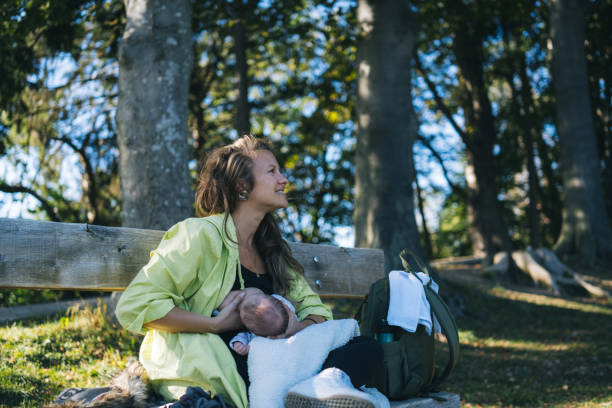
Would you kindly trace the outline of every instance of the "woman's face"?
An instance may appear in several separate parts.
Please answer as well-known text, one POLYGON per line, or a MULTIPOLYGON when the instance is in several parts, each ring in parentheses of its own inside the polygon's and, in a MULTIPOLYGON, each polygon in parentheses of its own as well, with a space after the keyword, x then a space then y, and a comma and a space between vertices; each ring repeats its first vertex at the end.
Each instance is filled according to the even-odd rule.
POLYGON ((250 192, 247 202, 260 208, 267 212, 282 208, 286 208, 289 204, 284 190, 288 183, 287 178, 281 173, 279 165, 275 157, 271 152, 265 150, 261 150, 256 152, 253 162, 253 172, 254 184, 253 188, 250 192))

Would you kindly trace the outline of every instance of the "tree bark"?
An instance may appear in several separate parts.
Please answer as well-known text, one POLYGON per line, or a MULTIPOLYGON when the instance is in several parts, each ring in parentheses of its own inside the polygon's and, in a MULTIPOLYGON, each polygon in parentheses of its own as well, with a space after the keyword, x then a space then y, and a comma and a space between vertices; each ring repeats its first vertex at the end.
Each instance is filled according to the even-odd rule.
POLYGON ((246 53, 247 45, 247 38, 244 25, 242 19, 241 11, 239 17, 233 27, 234 41, 234 49, 236 60, 236 65, 238 84, 238 94, 236 114, 236 129, 240 135, 250 132, 250 111, 248 101, 248 65, 246 53))
POLYGON ((548 237, 552 240, 556 239, 560 233, 562 220, 561 207, 559 204, 561 201, 559 176, 553 167, 554 159, 551 147, 545 142, 542 133, 535 138, 535 142, 540 162, 540 168, 542 172, 542 183, 540 191, 542 199, 540 200, 542 207, 542 214, 547 221, 542 227, 546 227, 548 237))
POLYGON ((423 197, 423 192, 419 185, 416 170, 413 165, 414 182, 416 189, 416 197, 418 206, 418 210, 421 218, 422 228, 422 235, 426 259, 433 259, 433 247, 431 238, 431 234, 428 227, 424 208, 425 204, 423 197))
POLYGON ((540 185, 535 160, 534 137, 542 129, 537 129, 534 118, 534 109, 532 96, 532 91, 527 72, 526 56, 522 53, 519 71, 521 82, 521 88, 520 92, 523 111, 520 125, 523 132, 522 138, 525 150, 525 157, 528 174, 528 198, 529 202, 528 211, 528 215, 531 246, 535 249, 541 247, 542 243, 540 223, 540 216, 538 206, 540 201, 539 196, 540 185))
POLYGON ((358 23, 361 36, 357 54, 358 76, 356 170, 355 208, 354 217, 356 246, 380 248, 384 249, 386 270, 400 267, 399 253, 404 248, 409 248, 422 257, 414 210, 412 146, 416 137, 416 123, 411 96, 411 59, 415 40, 416 22, 408 3, 389 0, 374 1, 360 0, 358 6, 358 23))
MULTIPOLYGON (((501 206, 497 198, 496 176, 497 172, 493 151, 496 135, 491 103, 487 93, 483 70, 484 60, 482 45, 484 39, 479 27, 479 15, 470 20, 461 20, 457 26, 453 48, 464 89, 465 98, 462 104, 465 114, 465 130, 462 137, 468 151, 467 162, 473 166, 473 177, 466 182, 468 189, 468 205, 470 205, 475 224, 482 238, 486 255, 486 263, 490 263, 498 251, 512 251, 512 246, 503 217, 501 206)), ((466 9, 463 13, 473 14, 466 9)))
POLYGON ((556 101, 557 128, 561 153, 561 170, 564 188, 563 207, 563 223, 560 235, 555 246, 556 252, 561 255, 577 255, 583 264, 592 265, 599 259, 610 259, 612 255, 612 230, 604 202, 599 169, 599 159, 588 88, 588 80, 584 44, 584 13, 582 2, 578 0, 555 0, 552 2, 550 22, 553 49, 553 76, 556 101))
POLYGON ((193 55, 190 1, 184 0, 170 3, 160 0, 124 0, 128 20, 119 51, 119 98, 116 118, 119 138, 123 225, 129 227, 166 229, 176 222, 193 214, 193 194, 188 166, 189 154, 189 137, 187 125, 187 107, 189 83, 193 60, 193 55))

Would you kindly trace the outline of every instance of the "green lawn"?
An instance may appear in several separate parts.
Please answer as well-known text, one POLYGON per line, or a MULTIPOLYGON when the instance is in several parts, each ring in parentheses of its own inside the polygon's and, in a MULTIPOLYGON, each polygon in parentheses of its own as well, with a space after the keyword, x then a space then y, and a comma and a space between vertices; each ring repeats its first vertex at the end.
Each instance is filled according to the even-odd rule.
POLYGON ((35 322, 4 324, 0 328, 0 407, 39 407, 51 401, 65 387, 92 387, 106 385, 111 377, 126 366, 129 356, 137 356, 138 340, 123 329, 117 329, 104 318, 104 312, 101 308, 78 311, 57 319, 35 322))
MULTIPOLYGON (((465 296, 467 312, 459 321, 462 355, 457 367, 444 387, 447 391, 460 393, 463 407, 612 407, 612 302, 580 298, 568 299, 507 289, 491 284, 476 284, 454 283, 453 287, 465 296)), ((139 339, 107 322, 101 309, 79 311, 68 316, 45 321, 0 325, 0 407, 38 407, 51 401, 62 388, 74 386, 89 387, 106 385, 112 375, 126 366, 128 358, 137 355, 139 339)), ((338 318, 351 315, 358 301, 339 301, 333 303, 338 318)))
POLYGON ((460 393, 464 407, 612 407, 612 305, 608 302, 599 302, 587 300, 575 300, 569 301, 543 295, 536 295, 497 288, 461 289, 469 303, 469 315, 459 321, 462 351, 461 360, 445 388, 449 391, 460 393))

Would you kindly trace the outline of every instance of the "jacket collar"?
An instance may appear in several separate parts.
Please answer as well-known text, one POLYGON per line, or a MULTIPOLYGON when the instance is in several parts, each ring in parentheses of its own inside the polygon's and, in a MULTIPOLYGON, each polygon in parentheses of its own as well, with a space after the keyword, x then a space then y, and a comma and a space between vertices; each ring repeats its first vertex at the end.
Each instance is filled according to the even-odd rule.
POLYGON ((226 247, 233 249, 238 249, 236 230, 235 225, 231 216, 231 215, 228 216, 227 221, 226 228, 224 228, 225 213, 219 213, 204 218, 214 225, 218 230, 226 247))

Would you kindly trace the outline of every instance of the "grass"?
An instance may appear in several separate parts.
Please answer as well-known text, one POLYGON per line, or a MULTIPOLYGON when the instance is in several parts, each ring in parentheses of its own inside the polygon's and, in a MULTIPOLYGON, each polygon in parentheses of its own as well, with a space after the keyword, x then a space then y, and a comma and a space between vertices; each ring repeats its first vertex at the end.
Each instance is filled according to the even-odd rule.
POLYGON ((486 291, 463 287, 462 291, 469 303, 470 314, 460 321, 460 339, 463 354, 459 364, 445 388, 461 395, 465 407, 495 407, 500 406, 533 407, 597 407, 612 406, 612 308, 610 304, 584 300, 567 301, 549 296, 528 294, 497 288, 486 291))
POLYGON ((94 309, 74 310, 67 315, 53 320, 35 321, 0 325, 0 407, 39 407, 52 401, 63 388, 72 387, 92 387, 106 385, 111 377, 117 372, 126 367, 129 357, 137 355, 139 341, 125 330, 116 327, 106 319, 104 307, 94 309))
MULTIPOLYGON (((460 394, 463 407, 612 407, 612 302, 582 298, 563 299, 540 292, 507 289, 488 280, 477 281, 451 280, 454 290, 462 294, 466 304, 466 312, 458 321, 460 329, 461 359, 443 389, 460 394)), ((38 407, 49 402, 65 387, 90 387, 106 385, 111 376, 126 366, 129 358, 137 355, 139 339, 109 323, 104 317, 104 309, 84 310, 50 320, 0 325, 0 407, 38 407)), ((353 314, 359 302, 342 300, 333 303, 337 317, 347 317, 353 314)))

